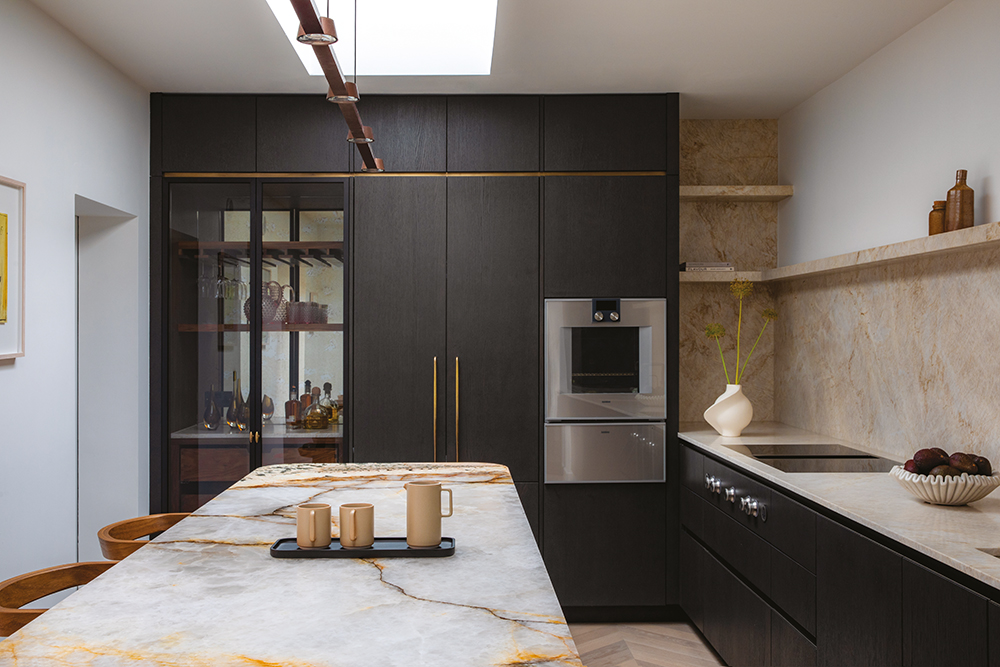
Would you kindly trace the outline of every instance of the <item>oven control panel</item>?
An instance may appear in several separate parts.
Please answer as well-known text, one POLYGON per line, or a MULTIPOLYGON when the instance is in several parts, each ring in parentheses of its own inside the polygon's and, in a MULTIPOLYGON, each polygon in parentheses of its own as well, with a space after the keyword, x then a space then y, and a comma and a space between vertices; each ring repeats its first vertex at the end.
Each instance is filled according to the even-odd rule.
POLYGON ((592 315, 593 321, 598 322, 616 323, 620 321, 620 299, 592 299, 592 315))

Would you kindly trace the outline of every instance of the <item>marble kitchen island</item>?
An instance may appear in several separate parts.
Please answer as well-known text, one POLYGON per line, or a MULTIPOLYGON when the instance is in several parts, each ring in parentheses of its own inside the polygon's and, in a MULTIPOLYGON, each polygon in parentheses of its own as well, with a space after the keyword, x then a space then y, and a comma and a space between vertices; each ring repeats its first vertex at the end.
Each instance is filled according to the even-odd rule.
POLYGON ((179 666, 280 665, 284 667, 555 665, 582 665, 506 467, 492 464, 297 464, 262 467, 0 644, 0 664, 117 666, 138 664, 179 666), (443 520, 443 534, 456 538, 456 554, 450 558, 392 559, 273 559, 267 550, 276 539, 295 536, 294 507, 305 502, 328 502, 334 509, 334 536, 338 535, 336 507, 345 502, 373 502, 377 536, 405 535, 405 481, 435 479, 454 492, 455 516, 443 520))

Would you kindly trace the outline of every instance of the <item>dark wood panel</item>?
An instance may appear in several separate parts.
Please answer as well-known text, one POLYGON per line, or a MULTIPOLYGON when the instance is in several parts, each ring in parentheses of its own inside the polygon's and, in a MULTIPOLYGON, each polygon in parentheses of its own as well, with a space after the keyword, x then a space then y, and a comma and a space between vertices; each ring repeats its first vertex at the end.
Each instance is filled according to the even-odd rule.
POLYGON ((349 170, 352 145, 346 141, 347 130, 337 105, 327 102, 324 95, 257 96, 256 169, 260 172, 345 172, 349 170))
POLYGON ((774 603, 812 635, 816 635, 816 576, 776 549, 772 549, 770 558, 771 568, 771 582, 770 597, 774 603))
MULTIPOLYGON (((679 122, 679 93, 667 93, 666 98, 666 109, 667 113, 666 122, 667 151, 666 158, 666 170, 668 174, 679 174, 680 151, 679 122)), ((671 266, 679 263, 679 262, 667 263, 671 266)))
POLYGON ((1000 605, 991 601, 989 604, 988 616, 989 634, 990 638, 989 647, 989 663, 990 667, 1000 667, 1000 605))
POLYGON ((704 634, 727 664, 742 667, 764 667, 770 663, 770 631, 771 611, 767 604, 741 582, 713 557, 709 555, 705 558, 705 579, 704 634))
POLYGON ((256 104, 254 96, 244 95, 162 95, 162 169, 166 172, 252 172, 256 170, 256 104))
POLYGON ((708 502, 741 525, 762 536, 774 522, 783 520, 781 516, 775 517, 770 507, 771 489, 767 486, 748 477, 713 459, 705 458, 705 473, 720 480, 720 493, 711 493, 704 491, 702 495, 708 502), (766 516, 761 512, 756 518, 740 508, 740 499, 748 496, 757 500, 760 505, 766 508, 766 516), (725 489, 735 489, 735 495, 732 501, 725 499, 725 489))
POLYGON ((680 448, 680 464, 681 468, 680 477, 682 484, 696 494, 700 494, 704 489, 704 480, 705 476, 704 463, 705 457, 688 446, 682 445, 680 448))
POLYGON ((901 557, 860 535, 823 517, 817 518, 817 636, 818 662, 822 666, 841 667, 848 665, 878 665, 882 667, 896 667, 902 664, 901 571, 901 557))
POLYGON ((536 542, 540 544, 539 535, 539 507, 540 503, 539 492, 539 485, 536 483, 523 483, 517 482, 515 486, 521 502, 523 510, 534 535, 536 542))
POLYGON ((771 667, 815 667, 817 663, 817 651, 816 646, 776 612, 771 610, 771 667))
POLYGON ((150 176, 162 176, 162 93, 150 93, 150 176))
POLYGON ((536 96, 476 96, 452 96, 448 98, 447 124, 447 171, 538 171, 540 167, 540 98, 536 96))
POLYGON ((665 170, 667 166, 667 95, 585 95, 545 96, 544 101, 544 169, 548 171, 574 171, 665 170))
POLYGON ((771 543, 811 572, 815 573, 816 545, 816 513, 775 490, 770 492, 770 505, 768 515, 768 521, 761 525, 761 533, 771 543))
POLYGON ((748 529, 716 509, 708 507, 705 512, 705 543, 726 563, 765 595, 770 595, 771 579, 770 556, 772 549, 766 542, 748 529))
POLYGON ((534 177, 469 177, 448 179, 448 210, 447 399, 448 459, 455 460, 455 358, 459 359, 459 417, 457 453, 459 460, 494 462, 508 465, 515 481, 537 481, 539 444, 539 330, 538 179, 534 177))
MULTIPOLYGON (((444 178, 397 178, 358 179, 355 184, 353 241, 351 247, 353 267, 353 392, 348 410, 352 415, 354 461, 428 461, 433 459, 433 358, 438 357, 438 392, 444 392, 445 331, 446 185, 444 178)), ((444 442, 444 401, 439 399, 438 442, 444 442)))
POLYGON ((986 599, 943 577, 907 559, 902 559, 903 663, 906 667, 986 667, 989 660, 989 607, 986 599))
MULTIPOLYGON (((372 146, 376 156, 383 159, 387 172, 442 172, 446 170, 447 115, 447 98, 443 96, 368 96, 363 96, 357 106, 365 125, 372 127, 375 141, 372 146)), ((362 165, 359 157, 354 157, 354 171, 360 171, 362 165)))
POLYGON ((680 571, 679 586, 679 595, 681 607, 698 629, 704 631, 705 577, 705 570, 704 561, 707 556, 705 550, 683 529, 680 533, 679 548, 679 567, 680 571))
POLYGON ((677 177, 613 177, 556 176, 544 178, 544 273, 546 297, 664 297, 666 293, 666 235, 668 190, 677 195, 677 177))
POLYGON ((687 488, 681 488, 679 502, 681 523, 695 536, 702 540, 705 540, 705 513, 711 509, 703 500, 698 497, 687 488))
POLYGON ((543 543, 545 563, 562 606, 622 606, 663 605, 665 601, 665 518, 666 486, 662 484, 551 484, 545 486, 543 543))

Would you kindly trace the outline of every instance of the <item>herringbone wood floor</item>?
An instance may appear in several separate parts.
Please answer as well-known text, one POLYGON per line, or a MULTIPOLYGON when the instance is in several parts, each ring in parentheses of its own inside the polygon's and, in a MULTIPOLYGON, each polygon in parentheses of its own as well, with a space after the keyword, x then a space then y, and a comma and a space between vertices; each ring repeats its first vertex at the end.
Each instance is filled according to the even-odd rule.
POLYGON ((686 623, 635 623, 631 624, 570 624, 570 629, 584 665, 591 667, 715 667, 723 664, 694 628, 686 623))

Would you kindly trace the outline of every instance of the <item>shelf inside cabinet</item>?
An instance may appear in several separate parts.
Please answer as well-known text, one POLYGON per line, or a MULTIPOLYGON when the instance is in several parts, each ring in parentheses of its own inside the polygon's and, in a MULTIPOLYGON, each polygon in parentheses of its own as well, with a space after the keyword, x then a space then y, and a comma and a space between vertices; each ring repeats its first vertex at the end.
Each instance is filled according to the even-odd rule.
MULTIPOLYGON (((344 323, 311 323, 307 324, 289 323, 268 323, 263 325, 262 331, 312 332, 339 332, 344 330, 344 323)), ((196 324, 178 324, 178 332, 218 333, 223 332, 243 332, 250 331, 250 323, 230 324, 198 323, 196 324)))
MULTIPOLYGON (((325 260, 332 259, 339 263, 343 262, 343 242, 297 241, 265 241, 262 245, 264 259, 275 260, 289 265, 301 263, 311 267, 313 261, 329 266, 332 264, 325 260)), ((248 260, 250 251, 250 243, 241 241, 195 242, 187 241, 177 243, 178 254, 182 256, 209 257, 217 254, 221 254, 238 259, 248 260)))
POLYGON ((753 202, 778 202, 793 195, 793 186, 789 185, 688 185, 680 187, 680 201, 753 202))
POLYGON ((760 282, 762 279, 762 271, 680 271, 680 282, 685 283, 727 283, 737 278, 748 280, 752 282, 760 282))
MULTIPOLYGON (((305 444, 312 442, 319 443, 327 442, 335 445, 343 440, 343 434, 339 426, 331 426, 325 429, 292 429, 283 424, 272 424, 268 421, 261 432, 261 438, 265 440, 278 439, 288 442, 300 441, 305 444)), ((220 445, 246 445, 251 434, 247 431, 239 431, 224 424, 217 430, 209 430, 200 425, 194 425, 169 434, 171 441, 180 444, 186 441, 207 442, 220 445)))

